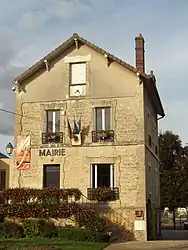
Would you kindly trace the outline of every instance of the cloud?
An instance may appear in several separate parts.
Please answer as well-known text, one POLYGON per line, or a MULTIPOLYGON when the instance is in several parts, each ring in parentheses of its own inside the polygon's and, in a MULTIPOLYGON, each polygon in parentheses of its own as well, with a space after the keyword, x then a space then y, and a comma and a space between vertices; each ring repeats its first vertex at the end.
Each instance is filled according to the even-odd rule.
MULTIPOLYGON (((188 37, 188 27, 185 25, 188 21, 187 9, 188 7, 188 1, 182 0, 180 5, 174 0, 167 0, 162 2, 145 0, 141 1, 137 0, 132 1, 126 0, 42 0, 17 0, 14 6, 8 1, 4 0, 0 0, 1 7, 0 14, 0 86, 1 90, 0 101, 3 105, 3 107, 11 110, 15 110, 14 95, 11 89, 12 83, 12 79, 30 65, 34 63, 69 37, 73 32, 77 32, 84 37, 94 43, 106 49, 131 64, 135 65, 134 37, 139 33, 143 33, 146 43, 146 56, 147 72, 153 69, 157 76, 157 83, 162 99, 167 116, 160 123, 161 129, 172 129, 180 133, 182 139, 188 141, 187 130, 185 124, 188 124, 188 119, 185 113, 185 108, 187 104, 188 80, 187 74, 188 56, 188 48, 186 44, 188 37)), ((13 134, 13 116, 1 112, 0 129, 0 133, 13 134)))
POLYGON ((35 29, 33 30, 39 29, 42 25, 46 24, 51 21, 52 23, 55 19, 57 21, 74 19, 78 18, 80 16, 84 15, 88 15, 91 13, 91 9, 89 5, 85 3, 84 3, 80 0, 70 0, 72 1, 64 0, 60 0, 52 1, 47 0, 43 6, 42 8, 38 8, 30 10, 27 11, 23 13, 20 20, 19 21, 19 26, 24 28, 35 29))

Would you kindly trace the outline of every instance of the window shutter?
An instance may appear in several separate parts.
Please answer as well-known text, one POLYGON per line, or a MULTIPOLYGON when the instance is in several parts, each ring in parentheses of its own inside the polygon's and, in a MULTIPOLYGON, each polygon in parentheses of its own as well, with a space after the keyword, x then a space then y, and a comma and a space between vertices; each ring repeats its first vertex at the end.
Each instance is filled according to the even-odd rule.
POLYGON ((60 129, 60 111, 58 110, 56 111, 55 112, 55 132, 61 132, 60 129))
POLYGON ((110 110, 111 112, 110 108, 105 108, 105 130, 110 130, 111 128, 110 122, 111 124, 110 117, 110 110))
POLYGON ((96 108, 96 131, 101 131, 102 129, 102 108, 96 108))
POLYGON ((76 64, 71 64, 71 84, 82 84, 86 83, 86 63, 74 63, 76 64))
POLYGON ((96 108, 93 108, 93 131, 96 131, 96 108))
POLYGON ((47 132, 53 132, 53 111, 48 111, 50 110, 46 111, 46 118, 47 132))

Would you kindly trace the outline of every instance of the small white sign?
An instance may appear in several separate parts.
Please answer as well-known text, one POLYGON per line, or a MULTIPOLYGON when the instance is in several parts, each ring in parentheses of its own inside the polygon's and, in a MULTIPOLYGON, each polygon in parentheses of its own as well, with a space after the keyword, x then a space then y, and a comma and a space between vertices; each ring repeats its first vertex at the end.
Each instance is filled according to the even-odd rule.
POLYGON ((135 230, 140 231, 144 231, 145 229, 145 221, 143 220, 135 220, 134 225, 134 230, 137 231, 135 230))

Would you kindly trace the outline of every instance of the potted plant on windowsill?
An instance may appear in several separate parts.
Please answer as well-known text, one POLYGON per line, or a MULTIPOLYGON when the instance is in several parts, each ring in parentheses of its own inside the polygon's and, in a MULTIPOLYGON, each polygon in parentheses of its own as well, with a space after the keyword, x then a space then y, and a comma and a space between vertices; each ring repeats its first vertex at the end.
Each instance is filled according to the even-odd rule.
POLYGON ((101 202, 112 201, 117 199, 114 189, 115 188, 107 187, 99 187, 97 188, 92 188, 87 191, 89 191, 88 194, 88 199, 95 201, 101 202))
POLYGON ((104 131, 100 131, 98 134, 98 136, 100 140, 105 140, 103 141, 107 140, 110 140, 113 136, 113 132, 108 130, 102 130, 104 131))

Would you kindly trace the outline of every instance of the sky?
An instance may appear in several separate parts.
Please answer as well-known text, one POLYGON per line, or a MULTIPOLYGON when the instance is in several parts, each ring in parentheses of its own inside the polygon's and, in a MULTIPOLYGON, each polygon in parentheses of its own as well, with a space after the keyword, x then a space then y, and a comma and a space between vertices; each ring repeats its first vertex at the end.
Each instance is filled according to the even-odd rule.
MULTIPOLYGON (((188 107, 188 76, 187 72, 188 62, 188 17, 187 13, 188 7, 188 0, 183 0, 179 1, 175 0, 155 1, 145 0, 54 0, 0 0, 0 94, 0 108, 6 109, 11 111, 15 111, 15 95, 12 89, 12 80, 23 71, 71 36, 73 33, 77 33, 81 36, 134 66, 135 64, 135 37, 142 32, 145 41, 146 71, 154 70, 157 80, 157 85, 165 111, 166 117, 160 121, 159 125, 161 131, 170 130, 178 134, 184 143, 188 142, 188 134, 187 130, 188 118, 186 111, 186 107, 188 107)), ((13 135, 14 119, 13 115, 1 112, 0 127, 0 152, 5 153, 5 148, 9 141, 13 143, 13 135)))

